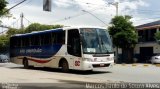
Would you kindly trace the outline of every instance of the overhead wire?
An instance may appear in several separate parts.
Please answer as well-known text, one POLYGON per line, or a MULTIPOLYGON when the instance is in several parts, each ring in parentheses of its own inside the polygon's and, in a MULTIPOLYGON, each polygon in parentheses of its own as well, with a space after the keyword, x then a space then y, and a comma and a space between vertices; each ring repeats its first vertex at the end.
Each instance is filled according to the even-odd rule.
MULTIPOLYGON (((54 21, 53 23, 64 21, 72 19, 83 15, 88 14, 88 13, 81 12, 81 13, 71 16, 65 17, 65 18, 54 21)), ((101 8, 98 8, 94 9, 88 12, 92 12, 98 9, 99 9, 101 8)))
MULTIPOLYGON (((66 20, 69 20, 76 17, 75 17, 82 16, 82 15, 87 14, 88 14, 83 12, 83 13, 77 14, 72 16, 65 17, 63 19, 60 19, 53 22, 53 23, 56 23, 56 22, 66 21, 66 20)), ((102 4, 94 4, 94 3, 88 3, 88 2, 78 1, 78 2, 86 4, 86 5, 90 5, 90 6, 95 5, 101 8, 101 9, 104 9, 105 8, 106 9, 107 8, 107 5, 110 5, 110 3, 109 2, 105 3, 106 4, 106 6, 104 7, 104 5, 102 6, 102 4), (102 7, 103 7, 103 8, 102 7)), ((77 0, 71 0, 71 1, 74 1, 73 3, 75 4, 75 2, 77 2, 77 0)), ((58 1, 63 3, 66 3, 62 1, 58 1)), ((93 12, 94 10, 93 11, 92 10, 87 12, 93 12)), ((120 3, 121 3, 121 2, 120 3)), ((99 19, 99 18, 98 19, 99 19)), ((103 21, 104 22, 104 21, 103 21)), ((52 23, 52 22, 51 23, 52 23)))
POLYGON ((19 19, 20 20, 20 18, 18 19, 14 22, 9 25, 9 26, 13 26, 13 28, 15 24, 18 23, 19 19))
MULTIPOLYGON (((88 14, 83 12, 72 16, 65 17, 62 19, 57 20, 52 23, 54 23, 64 21, 77 17, 78 17, 86 14, 88 14)), ((95 5, 99 7, 100 10, 102 8, 98 6, 102 6, 100 4, 96 4, 85 2, 80 1, 78 2, 84 3, 88 5, 91 4, 91 5, 95 5)), ((94 9, 88 12, 92 12, 96 10, 98 10, 96 9, 98 8, 94 9)), ((58 1, 63 3, 65 2, 62 1, 58 1)), ((73 1, 78 1, 76 0, 70 0, 73 1)))
MULTIPOLYGON (((75 15, 72 15, 72 16, 64 17, 65 18, 60 19, 53 22, 53 23, 57 23, 58 22, 69 20, 73 18, 75 18, 87 14, 88 14, 83 12, 75 15)), ((144 12, 144 13, 155 12, 155 13, 158 13, 158 10, 156 11, 156 10, 142 10, 142 9, 139 9, 137 10, 138 12, 142 12, 143 13, 144 12)), ((92 5, 95 5, 95 6, 102 6, 101 4, 88 3, 88 2, 78 1, 78 2, 86 4, 86 5, 89 5, 92 6, 92 5)), ((25 5, 26 5, 32 2, 32 0, 28 1, 25 5)), ((76 1, 77 2, 77 0, 71 0, 71 1, 74 1, 73 3, 76 1)), ((109 5, 109 3, 105 3, 106 4, 106 6, 109 5)), ((59 1, 59 2, 65 3, 63 1, 59 1)), ((15 8, 16 10, 17 8, 21 8, 21 7, 17 7, 17 8, 15 8)), ((158 18, 158 17, 153 17, 153 18, 158 18)), ((147 18, 147 19, 152 19, 152 18, 147 18)), ((28 20, 28 22, 30 22, 31 23, 31 21, 28 20)), ((135 21, 139 21, 139 20, 135 20, 135 21)), ((106 8, 106 7, 103 7, 103 8, 106 8)), ((22 7, 24 7, 24 5, 22 7)), ((27 20, 26 18, 25 19, 27 20)), ((91 11, 90 11, 91 12, 91 11)), ((153 13, 152 13, 153 14, 153 13)), ((157 14, 158 15, 158 14, 157 14)), ((141 20, 141 19, 140 20, 141 20)), ((143 19, 142 19, 143 20, 143 19)))
POLYGON ((31 21, 24 17, 24 19, 28 21, 28 25, 32 23, 31 21))
POLYGON ((29 0, 29 1, 18 7, 17 7, 13 9, 18 9, 24 7, 28 5, 33 1, 31 0, 29 0))

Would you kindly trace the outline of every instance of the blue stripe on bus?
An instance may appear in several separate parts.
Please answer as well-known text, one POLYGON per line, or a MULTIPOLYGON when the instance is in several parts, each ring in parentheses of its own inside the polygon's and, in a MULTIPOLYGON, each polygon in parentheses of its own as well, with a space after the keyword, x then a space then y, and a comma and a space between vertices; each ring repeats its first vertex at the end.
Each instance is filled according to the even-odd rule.
POLYGON ((27 47, 17 48, 11 49, 11 57, 24 56, 28 56, 38 58, 49 58, 53 56, 59 51, 62 46, 62 44, 55 44, 53 45, 39 46, 33 46, 27 47))

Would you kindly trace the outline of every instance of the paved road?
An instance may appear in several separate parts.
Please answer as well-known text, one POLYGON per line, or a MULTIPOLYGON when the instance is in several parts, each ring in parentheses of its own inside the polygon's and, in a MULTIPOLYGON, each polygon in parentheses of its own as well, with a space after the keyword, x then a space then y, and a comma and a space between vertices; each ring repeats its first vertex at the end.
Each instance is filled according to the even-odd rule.
POLYGON ((28 69, 24 69, 22 65, 18 65, 11 63, 0 63, 0 89, 85 89, 86 85, 86 83, 95 82, 102 82, 102 81, 98 79, 90 78, 75 74, 69 73, 61 73, 59 69, 45 68, 38 68, 28 69))
POLYGON ((29 82, 42 83, 46 82, 51 83, 55 83, 62 82, 62 80, 72 81, 91 82, 117 82, 121 81, 125 82, 142 83, 160 83, 160 67, 157 67, 153 65, 145 66, 142 65, 144 64, 137 64, 137 66, 128 65, 122 66, 124 65, 117 64, 111 69, 107 71, 105 70, 96 70, 93 72, 72 71, 69 73, 63 73, 59 71, 61 70, 49 68, 38 68, 28 69, 23 69, 23 66, 10 63, 0 63, 0 67, 1 73, 0 82, 9 82, 7 81, 14 82, 25 82, 23 83, 29 82))
POLYGON ((57 83, 67 81, 73 81, 86 82, 90 82, 97 81, 97 82, 101 81, 100 79, 87 77, 83 76, 80 74, 75 74, 74 72, 68 73, 64 73, 59 70, 60 69, 46 68, 36 68, 28 69, 24 69, 22 65, 18 65, 11 63, 0 63, 0 82, 11 82, 28 83, 57 83))
MULTIPOLYGON (((154 65, 143 64, 131 65, 132 64, 128 65, 125 65, 125 66, 118 64, 119 65, 115 65, 113 69, 109 70, 109 72, 104 72, 100 71, 103 73, 92 74, 88 75, 84 75, 82 76, 96 78, 104 80, 120 81, 130 82, 137 83, 160 83, 160 67, 158 67, 154 65)), ((98 69, 97 72, 99 71, 98 69)), ((103 71, 105 71, 104 69, 103 71)))

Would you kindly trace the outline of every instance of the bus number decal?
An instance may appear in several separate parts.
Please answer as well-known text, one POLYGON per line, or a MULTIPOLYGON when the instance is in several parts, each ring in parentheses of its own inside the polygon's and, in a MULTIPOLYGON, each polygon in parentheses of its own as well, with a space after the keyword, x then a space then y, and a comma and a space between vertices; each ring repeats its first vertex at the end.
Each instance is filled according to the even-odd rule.
POLYGON ((80 61, 75 61, 75 66, 80 66, 80 61))

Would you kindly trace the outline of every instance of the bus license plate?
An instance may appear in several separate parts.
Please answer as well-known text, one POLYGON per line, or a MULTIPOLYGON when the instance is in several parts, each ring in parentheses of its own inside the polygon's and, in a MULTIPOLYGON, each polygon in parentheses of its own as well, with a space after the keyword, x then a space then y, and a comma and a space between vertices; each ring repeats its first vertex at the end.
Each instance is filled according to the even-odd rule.
POLYGON ((105 65, 104 64, 100 64, 101 67, 105 65))

